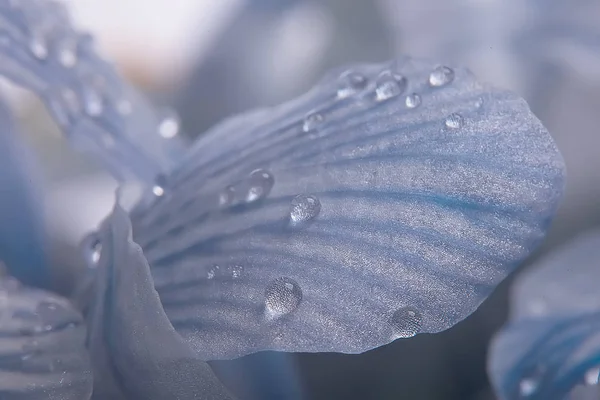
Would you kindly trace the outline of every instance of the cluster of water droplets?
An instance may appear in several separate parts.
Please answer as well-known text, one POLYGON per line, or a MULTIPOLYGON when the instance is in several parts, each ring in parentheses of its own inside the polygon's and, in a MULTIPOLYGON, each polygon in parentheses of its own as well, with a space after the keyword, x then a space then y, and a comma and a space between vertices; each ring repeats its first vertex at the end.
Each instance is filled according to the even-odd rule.
POLYGON ((212 280, 216 278, 225 279, 237 279, 241 277, 244 271, 244 266, 237 264, 229 265, 225 267, 221 267, 220 265, 213 265, 207 272, 207 279, 212 280))

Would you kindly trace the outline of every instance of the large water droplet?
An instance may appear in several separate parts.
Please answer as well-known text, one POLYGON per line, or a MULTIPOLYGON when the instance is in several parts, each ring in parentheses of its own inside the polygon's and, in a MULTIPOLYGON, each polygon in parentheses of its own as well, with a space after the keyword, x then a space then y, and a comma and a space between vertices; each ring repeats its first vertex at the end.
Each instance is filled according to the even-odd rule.
POLYGON ((235 196, 235 188, 232 186, 228 186, 222 190, 219 194, 218 202, 220 207, 226 207, 232 204, 234 200, 235 196))
POLYGON ((310 132, 316 130, 319 125, 323 123, 324 119, 323 115, 319 113, 311 113, 306 116, 304 120, 302 130, 305 132, 310 132))
POLYGON ((261 199, 267 196, 271 190, 274 184, 274 177, 270 172, 263 169, 257 169, 250 173, 249 182, 249 188, 246 197, 246 202, 253 202, 261 199))
POLYGON ((377 101, 384 101, 397 96, 401 94, 406 89, 407 83, 406 78, 398 74, 394 73, 390 71, 383 71, 378 77, 376 81, 376 86, 375 95, 377 101))
POLYGON ((390 324, 393 330, 394 338, 407 338, 415 336, 421 330, 422 317, 421 313, 416 308, 409 306, 407 307, 403 307, 395 311, 389 321, 390 324))
POLYGON ((290 210, 290 218, 293 223, 301 223, 306 222, 316 217, 319 213, 321 209, 321 205, 319 200, 316 196, 308 195, 304 195, 302 194, 297 196, 292 200, 290 210))
POLYGON ((453 113, 446 118, 445 122, 445 126, 448 128, 453 129, 457 129, 461 128, 464 122, 463 118, 460 114, 453 113))
POLYGON ((363 75, 357 72, 353 71, 347 71, 340 76, 340 85, 338 89, 337 94, 338 98, 346 98, 351 96, 365 89, 368 83, 368 79, 363 75))
POLYGON ((440 87, 448 84, 453 81, 454 77, 454 71, 450 68, 446 66, 438 66, 430 73, 429 80, 429 84, 434 87, 440 87))
POLYGON ((408 108, 414 108, 418 107, 421 103, 421 97, 418 93, 413 93, 406 96, 405 103, 408 108))
POLYGON ((302 299, 302 291, 297 282, 290 278, 286 277, 281 277, 270 282, 265 291, 265 304, 267 315, 274 318, 282 315, 290 313, 297 309, 302 299))

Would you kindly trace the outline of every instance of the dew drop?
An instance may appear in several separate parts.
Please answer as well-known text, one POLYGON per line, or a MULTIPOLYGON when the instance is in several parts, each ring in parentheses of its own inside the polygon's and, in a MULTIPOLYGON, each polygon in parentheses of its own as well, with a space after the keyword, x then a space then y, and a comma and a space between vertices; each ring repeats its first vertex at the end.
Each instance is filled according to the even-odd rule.
POLYGON ((538 381, 532 378, 523 378, 519 383, 519 396, 523 398, 528 397, 532 395, 536 392, 538 385, 538 381))
POLYGON ((321 209, 321 205, 319 200, 316 196, 310 195, 298 195, 292 200, 290 210, 290 218, 293 223, 303 223, 308 221, 316 217, 319 213, 321 209))
POLYGON ((39 60, 45 60, 48 56, 48 49, 46 45, 42 39, 35 37, 33 37, 30 42, 29 44, 29 48, 33 56, 39 60))
POLYGON ((445 122, 445 126, 448 128, 453 129, 457 129, 461 128, 464 122, 464 120, 462 116, 458 114, 454 113, 453 113, 446 118, 445 122))
POLYGON ((319 113, 311 113, 306 116, 304 120, 302 130, 306 133, 316 130, 319 125, 323 123, 324 119, 323 115, 319 113))
POLYGON ((228 186, 222 190, 219 194, 218 202, 220 207, 226 207, 232 204, 235 197, 235 190, 233 186, 228 186))
POLYGON ((419 106, 420 105, 422 100, 420 95, 416 93, 413 93, 406 96, 405 103, 408 108, 415 108, 419 106))
POLYGON ((384 101, 390 99, 399 95, 406 89, 407 83, 406 78, 398 74, 393 73, 390 71, 383 71, 378 77, 376 81, 376 85, 375 96, 377 101, 384 101))
POLYGON ((587 370, 584 375, 584 381, 585 385, 592 386, 598 385, 600 378, 600 367, 594 367, 587 370))
POLYGON ((302 291, 297 282, 287 277, 281 277, 270 282, 265 291, 265 303, 266 311, 269 317, 276 317, 290 313, 297 309, 302 299, 302 291))
POLYGON ((271 190, 274 184, 274 177, 270 172, 263 169, 257 169, 252 171, 249 177, 249 187, 248 191, 246 195, 246 201, 250 203, 261 199, 267 196, 271 190))
POLYGON ((409 306, 407 307, 403 307, 395 311, 389 321, 394 333, 394 338, 407 338, 415 336, 421 330, 422 317, 421 313, 414 307, 409 306))
POLYGON ((159 133, 163 138, 168 139, 174 138, 179 132, 180 128, 180 123, 178 118, 174 115, 170 115, 166 117, 159 123, 158 130, 159 133))
POLYGON ((455 75, 453 70, 446 66, 438 66, 431 72, 429 78, 429 82, 430 86, 435 87, 440 87, 448 84, 453 81, 455 75))
POLYGON ((153 194, 158 197, 162 197, 165 193, 166 183, 166 178, 164 175, 160 174, 155 179, 154 186, 153 184, 152 190, 153 194))
POLYGON ((347 71, 340 76, 340 85, 338 89, 337 94, 338 98, 346 98, 351 96, 365 89, 368 83, 368 79, 363 75, 357 72, 353 71, 347 71))

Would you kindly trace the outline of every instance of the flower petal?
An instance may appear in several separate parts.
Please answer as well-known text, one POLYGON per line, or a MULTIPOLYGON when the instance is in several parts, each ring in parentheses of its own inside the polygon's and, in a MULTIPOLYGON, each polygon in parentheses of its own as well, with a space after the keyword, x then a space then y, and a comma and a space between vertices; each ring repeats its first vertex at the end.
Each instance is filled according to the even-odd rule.
POLYGON ((230 358, 262 350, 362 352, 420 332, 437 332, 447 329, 472 313, 502 279, 533 250, 543 237, 563 190, 564 163, 547 131, 518 96, 478 84, 470 72, 407 58, 388 64, 360 65, 332 73, 306 95, 274 109, 261 110, 230 119, 199 138, 179 168, 162 182, 153 205, 144 204, 132 211, 134 237, 145 251, 164 309, 174 327, 204 359, 230 358))
POLYGON ((169 113, 161 117, 156 110, 120 77, 112 66, 98 56, 91 37, 74 29, 64 7, 56 1, 22 0, 0 0, 0 74, 37 94, 44 102, 52 115, 74 145, 92 153, 101 159, 116 177, 123 179, 132 177, 147 182, 152 181, 156 175, 170 169, 182 151, 181 145, 175 136, 178 123, 169 113))
POLYGON ((80 314, 64 299, 44 291, 23 287, 11 278, 2 277, 0 281, 0 398, 4 400, 34 400, 43 399, 82 400, 89 399, 92 391, 92 377, 88 354, 85 348, 85 328, 80 314))
MULTIPOLYGON (((600 232, 595 232, 577 239, 572 243, 552 254, 518 277, 512 289, 510 321, 495 338, 490 349, 489 370, 493 383, 502 399, 522 398, 551 400, 564 398, 573 389, 581 391, 584 384, 596 387, 600 373, 600 294, 598 290, 600 253, 600 232)), ((597 394, 599 388, 592 389, 597 394)))
POLYGON ((106 228, 103 232, 101 256, 99 261, 95 288, 96 300, 89 313, 89 339, 95 378, 94 399, 137 399, 160 400, 169 398, 186 399, 226 399, 231 398, 212 372, 208 364, 196 358, 192 351, 172 327, 165 315, 154 287, 147 263, 140 248, 131 239, 131 225, 127 214, 118 204, 105 224, 106 228))

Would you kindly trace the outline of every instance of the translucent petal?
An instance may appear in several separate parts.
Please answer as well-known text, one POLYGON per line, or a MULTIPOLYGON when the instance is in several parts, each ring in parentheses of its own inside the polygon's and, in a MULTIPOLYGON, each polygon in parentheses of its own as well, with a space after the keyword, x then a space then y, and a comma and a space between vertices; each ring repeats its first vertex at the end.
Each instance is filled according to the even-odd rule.
POLYGON ((37 171, 30 153, 21 141, 8 108, 0 98, 0 187, 3 191, 0 197, 0 258, 10 270, 11 274, 26 283, 38 286, 47 286, 51 282, 46 263, 43 219, 38 177, 37 171))
POLYGON ((587 391, 593 391, 597 396, 600 391, 597 386, 600 363, 600 294, 598 290, 600 253, 600 231, 583 236, 547 257, 518 277, 512 289, 510 321, 495 338, 490 349, 489 371, 496 390, 503 399, 523 398, 548 400, 569 398, 580 399, 584 397, 567 397, 572 390, 582 396, 587 391), (584 390, 581 386, 587 385, 591 387, 584 390))
POLYGON ((66 300, 46 292, 22 287, 13 278, 0 278, 0 399, 5 400, 37 400, 41 399, 80 400, 89 399, 92 391, 92 378, 89 357, 85 347, 85 329, 80 315, 66 300))
POLYGON ((89 343, 94 369, 94 399, 135 399, 160 400, 170 398, 185 399, 226 399, 230 398, 207 364, 197 358, 189 347, 175 331, 165 315, 155 290, 149 268, 140 248, 131 241, 131 227, 128 214, 117 205, 113 213, 105 223, 102 240, 102 250, 98 266, 95 289, 96 300, 89 312, 89 343))
POLYGON ((547 131, 518 96, 478 84, 468 71, 406 58, 393 63, 355 66, 331 74, 306 95, 276 108, 256 111, 225 121, 199 139, 173 174, 165 178, 158 197, 132 211, 134 237, 144 250, 166 314, 177 330, 204 359, 232 358, 261 350, 361 352, 421 332, 437 332, 447 329, 471 314, 502 279, 531 252, 543 237, 563 190, 564 163, 547 131), (419 96, 419 105, 405 98, 419 96))
POLYGON ((169 170, 182 151, 180 141, 172 135, 173 129, 168 129, 166 137, 161 131, 164 120, 148 102, 140 97, 116 72, 114 68, 97 55, 91 36, 75 31, 63 6, 56 1, 24 0, 0 0, 0 74, 39 95, 57 122, 75 146, 91 152, 102 160, 115 176, 122 179, 132 177, 149 183, 159 174, 169 170))

